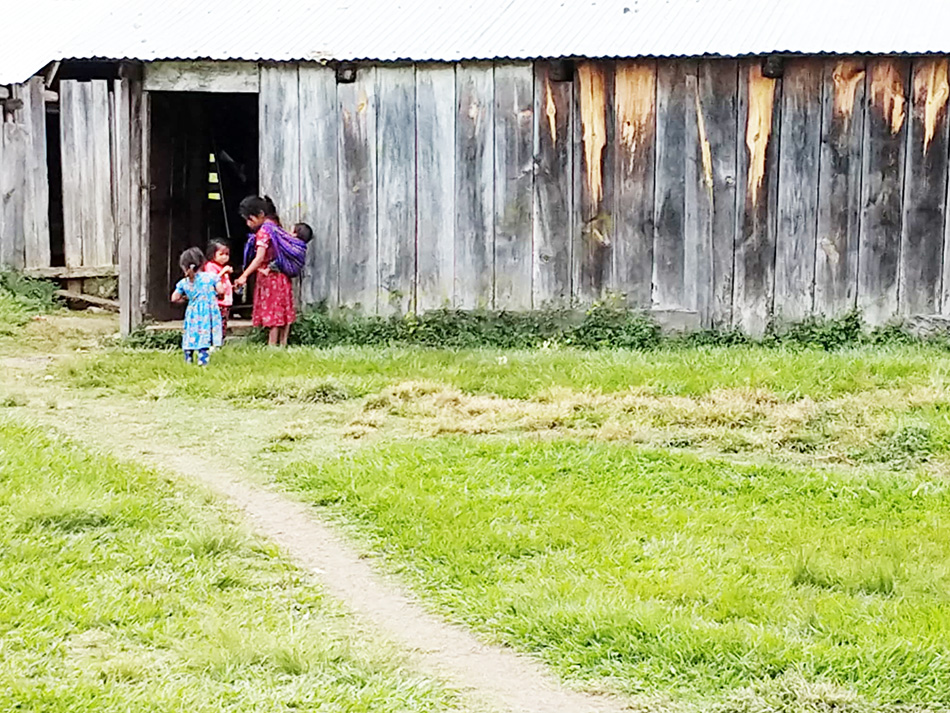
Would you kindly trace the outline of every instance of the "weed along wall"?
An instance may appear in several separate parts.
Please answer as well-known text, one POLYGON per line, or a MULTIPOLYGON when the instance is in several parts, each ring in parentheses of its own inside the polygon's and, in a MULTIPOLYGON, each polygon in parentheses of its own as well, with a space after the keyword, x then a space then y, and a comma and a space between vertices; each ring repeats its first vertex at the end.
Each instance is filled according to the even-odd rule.
MULTIPOLYGON (((124 327, 160 315, 154 305, 165 299, 174 244, 170 206, 206 188, 207 151, 192 183, 155 178, 171 162, 155 118, 186 93, 194 105, 214 104, 210 97, 248 97, 252 127, 244 133, 260 152, 242 163, 252 184, 275 199, 286 222, 308 221, 316 234, 300 293, 304 302, 385 315, 450 308, 519 311, 586 305, 609 296, 636 308, 685 314, 698 327, 735 327, 759 336, 772 318, 794 322, 813 314, 837 317, 857 309, 871 326, 904 316, 950 313, 948 197, 948 57, 782 57, 398 63, 121 62, 109 90, 73 77, 59 91, 63 153, 67 270, 118 270, 124 327), (85 164, 70 151, 80 144, 97 149, 85 164)), ((24 240, 2 228, 0 254, 6 262, 31 267, 46 254, 35 230, 24 240)), ((197 125, 187 124, 175 146, 203 145, 197 125)))

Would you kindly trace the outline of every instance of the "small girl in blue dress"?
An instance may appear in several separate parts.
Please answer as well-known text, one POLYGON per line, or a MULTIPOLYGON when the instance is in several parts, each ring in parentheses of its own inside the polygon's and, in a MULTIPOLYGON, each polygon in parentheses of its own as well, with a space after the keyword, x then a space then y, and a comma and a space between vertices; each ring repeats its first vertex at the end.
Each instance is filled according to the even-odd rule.
POLYGON ((190 248, 180 255, 180 265, 185 277, 178 282, 171 296, 172 303, 188 302, 184 321, 182 345, 186 363, 193 363, 196 350, 198 354, 197 362, 200 367, 208 364, 210 349, 222 345, 222 327, 221 314, 218 305, 218 295, 224 293, 225 287, 222 283, 219 275, 201 271, 205 261, 204 253, 198 248, 190 248))

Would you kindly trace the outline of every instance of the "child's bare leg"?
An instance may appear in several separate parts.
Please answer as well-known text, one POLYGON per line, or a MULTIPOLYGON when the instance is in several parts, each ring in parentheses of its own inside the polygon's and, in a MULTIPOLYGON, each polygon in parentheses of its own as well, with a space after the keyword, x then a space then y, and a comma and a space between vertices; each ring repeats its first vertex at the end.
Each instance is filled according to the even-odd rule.
POLYGON ((269 329, 268 340, 268 346, 278 346, 279 333, 282 327, 272 327, 269 329))

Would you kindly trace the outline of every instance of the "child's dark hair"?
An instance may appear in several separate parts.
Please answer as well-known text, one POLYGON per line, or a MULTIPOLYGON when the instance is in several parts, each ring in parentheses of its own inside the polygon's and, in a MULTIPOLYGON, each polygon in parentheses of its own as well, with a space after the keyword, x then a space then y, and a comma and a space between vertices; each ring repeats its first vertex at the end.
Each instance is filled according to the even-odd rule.
POLYGON ((293 231, 297 238, 309 244, 313 238, 313 230, 307 223, 297 223, 294 227, 293 231))
POLYGON ((248 196, 243 199, 239 205, 239 213, 243 219, 247 220, 248 218, 262 214, 276 223, 280 225, 280 221, 276 206, 269 196, 248 196))
POLYGON ((217 252, 222 248, 230 250, 230 246, 225 240, 218 238, 214 238, 209 241, 205 254, 206 261, 213 261, 217 252))
POLYGON ((199 247, 193 247, 186 250, 181 254, 179 262, 182 271, 187 273, 190 270, 198 271, 202 268, 205 262, 205 256, 199 247))

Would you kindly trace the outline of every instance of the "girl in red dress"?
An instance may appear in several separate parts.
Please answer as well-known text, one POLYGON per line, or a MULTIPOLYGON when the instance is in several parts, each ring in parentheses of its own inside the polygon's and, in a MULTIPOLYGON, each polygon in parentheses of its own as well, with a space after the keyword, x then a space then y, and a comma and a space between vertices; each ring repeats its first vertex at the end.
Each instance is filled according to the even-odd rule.
POLYGON ((239 211, 248 226, 255 234, 255 256, 245 270, 234 282, 234 288, 243 288, 251 274, 256 274, 252 320, 253 326, 269 328, 268 344, 272 346, 286 346, 291 325, 296 319, 292 286, 290 278, 276 269, 273 264, 275 256, 274 249, 271 243, 270 230, 280 224, 273 202, 267 197, 250 196, 241 201, 239 211))

